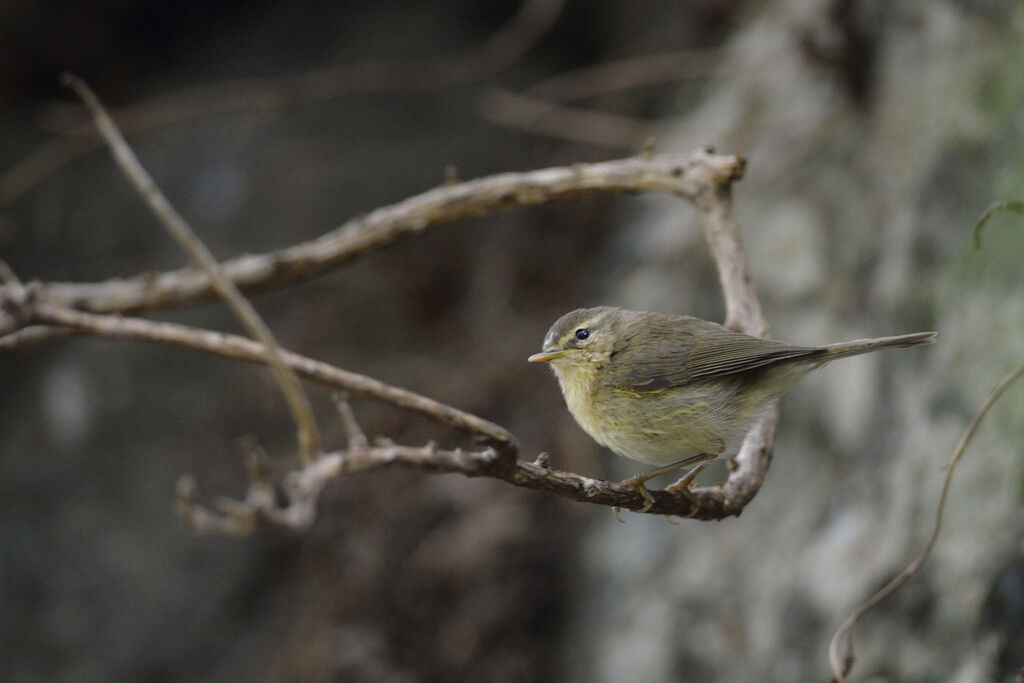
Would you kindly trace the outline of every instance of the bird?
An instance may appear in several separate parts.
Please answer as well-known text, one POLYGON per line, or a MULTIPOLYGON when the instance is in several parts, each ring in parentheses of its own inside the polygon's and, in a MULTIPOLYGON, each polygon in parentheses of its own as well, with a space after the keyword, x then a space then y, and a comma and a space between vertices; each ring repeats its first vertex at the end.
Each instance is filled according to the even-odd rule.
POLYGON ((636 311, 606 306, 576 309, 562 316, 548 330, 539 353, 531 355, 527 360, 551 365, 569 411, 581 427, 598 443, 627 458, 656 467, 621 482, 636 489, 645 498, 645 512, 654 502, 644 484, 650 479, 693 464, 689 473, 666 490, 686 492, 695 477, 713 459, 736 452, 746 432, 786 391, 813 370, 834 360, 891 347, 906 347, 933 342, 938 334, 933 331, 850 341, 822 346, 798 346, 735 332, 713 322, 686 315, 636 311))

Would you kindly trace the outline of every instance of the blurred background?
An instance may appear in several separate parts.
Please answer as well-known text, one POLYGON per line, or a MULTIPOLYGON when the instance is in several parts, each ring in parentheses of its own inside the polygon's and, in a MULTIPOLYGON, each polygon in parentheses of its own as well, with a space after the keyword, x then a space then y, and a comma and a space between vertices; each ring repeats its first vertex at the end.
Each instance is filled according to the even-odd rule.
MULTIPOLYGON (((828 639, 850 611, 901 569, 928 540, 945 463, 992 384, 1024 359, 1024 230, 1019 216, 996 216, 975 251, 970 230, 991 201, 1024 197, 1024 7, 1012 0, 583 1, 306 3, 227 2, 198 5, 137 0, 87 4, 65 1, 0 4, 0 255, 24 280, 93 281, 182 266, 185 261, 90 134, 81 108, 57 82, 71 68, 111 107, 155 180, 219 258, 270 250, 315 237, 352 217, 437 186, 451 165, 461 178, 632 155, 653 135, 659 151, 683 152, 705 144, 749 158, 748 174, 735 188, 736 211, 773 336, 802 345, 936 328, 940 344, 846 360, 808 378, 784 400, 775 460, 762 491, 739 519, 679 523, 579 504, 493 482, 394 470, 353 477, 326 491, 316 525, 303 535, 264 531, 244 539, 191 536, 173 514, 174 483, 183 472, 197 475, 202 499, 244 494, 243 452, 255 439, 283 469, 294 464, 294 429, 268 373, 204 355, 122 342, 68 339, 0 357, 0 673, 4 680, 541 681, 825 681, 828 639)), ((717 280, 692 208, 668 197, 602 197, 493 215, 435 228, 304 284, 253 298, 284 346, 428 395, 502 424, 519 436, 524 459, 546 450, 554 466, 597 477, 622 478, 639 470, 596 446, 570 419, 550 372, 525 364, 556 317, 577 306, 605 304, 722 318, 717 280)), ((994 409, 956 472, 940 544, 924 571, 860 624, 854 681, 1010 681, 1024 662, 1024 388, 1017 386, 994 409)), ((353 406, 367 433, 409 444, 465 445, 461 437, 385 406, 357 400, 353 406)), ((238 332, 222 305, 210 303, 153 317, 238 332)), ((328 447, 344 443, 327 394, 311 387, 328 447)))

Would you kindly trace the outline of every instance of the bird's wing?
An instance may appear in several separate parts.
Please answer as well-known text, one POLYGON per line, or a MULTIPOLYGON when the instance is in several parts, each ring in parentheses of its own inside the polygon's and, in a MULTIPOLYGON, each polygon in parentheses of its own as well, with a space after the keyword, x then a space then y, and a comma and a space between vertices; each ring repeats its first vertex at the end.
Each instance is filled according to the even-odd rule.
POLYGON ((627 332, 609 360, 603 380, 609 386, 636 391, 654 391, 763 367, 783 360, 808 356, 821 352, 818 348, 792 346, 781 342, 754 337, 730 331, 719 325, 691 317, 685 325, 679 325, 677 320, 668 319, 645 326, 643 331, 627 332))

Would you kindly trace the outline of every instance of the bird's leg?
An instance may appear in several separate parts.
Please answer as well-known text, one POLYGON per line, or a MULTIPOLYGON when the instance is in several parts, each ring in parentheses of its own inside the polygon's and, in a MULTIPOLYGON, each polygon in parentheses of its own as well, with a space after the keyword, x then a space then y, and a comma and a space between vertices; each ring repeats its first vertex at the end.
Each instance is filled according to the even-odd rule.
POLYGON ((701 462, 693 467, 681 478, 676 482, 669 486, 664 490, 671 492, 679 492, 688 496, 688 492, 697 476, 707 467, 707 462, 701 462))
MULTIPOLYGON (((646 505, 639 511, 644 514, 651 509, 655 502, 649 491, 645 486, 645 482, 651 479, 674 471, 687 465, 696 464, 701 467, 703 466, 699 464, 715 459, 717 455, 701 453, 661 467, 641 473, 622 481, 621 484, 634 488, 643 498, 646 505)), ((694 473, 692 469, 683 479, 687 479, 691 474, 695 477, 700 472, 694 473)))
POLYGON ((645 477, 643 480, 641 474, 622 481, 621 484, 629 486, 637 491, 643 498, 645 503, 639 512, 644 513, 648 512, 653 506, 655 501, 649 490, 644 485, 645 477))

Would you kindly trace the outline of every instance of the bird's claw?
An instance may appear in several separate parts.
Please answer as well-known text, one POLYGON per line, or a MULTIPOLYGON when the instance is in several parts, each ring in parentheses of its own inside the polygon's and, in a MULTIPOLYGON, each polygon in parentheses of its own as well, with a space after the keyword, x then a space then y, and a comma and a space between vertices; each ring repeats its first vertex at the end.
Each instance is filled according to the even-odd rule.
POLYGON ((676 482, 666 488, 665 490, 674 493, 681 493, 689 502, 693 503, 693 499, 690 494, 690 490, 697 476, 707 467, 707 463, 699 463, 690 470, 681 478, 676 482))
POLYGON ((646 479, 639 476, 634 476, 623 481, 620 483, 634 489, 643 498, 645 505, 637 512, 644 513, 649 512, 655 504, 655 500, 644 484, 646 479))

